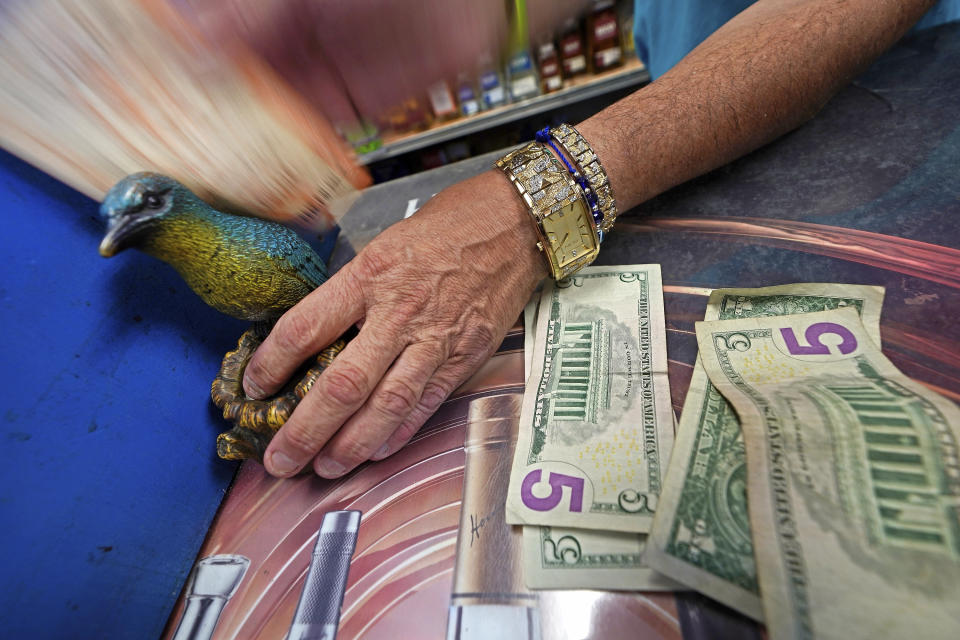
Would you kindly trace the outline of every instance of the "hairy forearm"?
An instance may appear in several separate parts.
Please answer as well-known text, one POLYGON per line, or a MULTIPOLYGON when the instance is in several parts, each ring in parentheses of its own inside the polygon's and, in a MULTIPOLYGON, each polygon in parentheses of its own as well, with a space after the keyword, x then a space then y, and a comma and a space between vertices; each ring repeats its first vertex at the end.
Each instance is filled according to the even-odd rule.
POLYGON ((760 0, 722 27, 661 78, 578 125, 580 132, 590 141, 606 169, 620 210, 624 211, 676 185, 722 165, 786 133, 812 117, 833 94, 899 38, 934 4, 933 0, 760 0))

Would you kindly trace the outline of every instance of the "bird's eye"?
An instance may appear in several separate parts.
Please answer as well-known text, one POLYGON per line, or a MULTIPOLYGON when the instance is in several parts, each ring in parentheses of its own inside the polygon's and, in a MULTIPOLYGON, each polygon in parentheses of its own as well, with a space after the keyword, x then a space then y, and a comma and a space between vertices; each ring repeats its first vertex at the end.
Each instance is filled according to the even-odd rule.
POLYGON ((154 209, 158 209, 162 207, 164 203, 163 197, 153 194, 148 194, 145 198, 145 204, 147 208, 154 209))

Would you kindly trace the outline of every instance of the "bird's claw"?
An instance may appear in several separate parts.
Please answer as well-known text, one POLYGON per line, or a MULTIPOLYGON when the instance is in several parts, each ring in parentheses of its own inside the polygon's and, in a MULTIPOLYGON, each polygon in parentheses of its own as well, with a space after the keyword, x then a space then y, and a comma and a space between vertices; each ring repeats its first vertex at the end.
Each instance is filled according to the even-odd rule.
POLYGON ((227 353, 224 358, 220 370, 211 387, 211 397, 215 405, 223 411, 224 418, 234 423, 231 431, 219 434, 217 448, 219 457, 227 460, 254 459, 262 462, 264 453, 269 443, 322 372, 345 346, 347 342, 341 338, 321 352, 311 366, 276 395, 268 400, 254 400, 247 397, 242 388, 243 373, 250 358, 263 339, 260 331, 255 327, 246 331, 240 338, 236 349, 227 353))

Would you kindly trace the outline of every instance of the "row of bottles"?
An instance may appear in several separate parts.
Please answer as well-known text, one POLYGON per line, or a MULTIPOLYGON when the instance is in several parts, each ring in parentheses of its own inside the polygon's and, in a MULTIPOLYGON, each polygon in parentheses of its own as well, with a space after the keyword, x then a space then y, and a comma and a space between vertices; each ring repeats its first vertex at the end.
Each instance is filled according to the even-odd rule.
POLYGON ((425 129, 435 123, 476 114, 582 82, 577 76, 598 72, 620 63, 631 39, 616 27, 630 22, 631 0, 494 0, 424 0, 414 3, 385 3, 381 0, 353 0, 349 2, 297 3, 269 0, 218 0, 196 7, 186 2, 183 10, 195 26, 215 40, 239 40, 318 111, 359 154, 370 153, 399 134, 425 129))
POLYGON ((624 25, 614 0, 596 0, 587 15, 580 19, 572 17, 563 22, 560 30, 553 37, 540 39, 535 46, 531 42, 526 0, 506 0, 509 29, 502 63, 489 51, 479 55, 475 69, 458 73, 454 82, 440 80, 427 88, 425 99, 409 98, 388 113, 380 126, 398 133, 420 130, 432 124, 475 115, 488 110, 556 91, 579 82, 582 77, 610 70, 623 64, 626 35, 621 29, 624 25))
POLYGON ((483 111, 559 90, 579 76, 606 71, 622 64, 624 58, 619 20, 614 0, 598 0, 584 21, 568 18, 555 41, 547 40, 532 48, 529 36, 526 0, 510 0, 510 29, 505 63, 502 72, 490 54, 480 56, 477 74, 460 72, 452 89, 446 81, 437 82, 428 89, 429 105, 435 120, 443 121, 462 116, 468 117, 483 111))

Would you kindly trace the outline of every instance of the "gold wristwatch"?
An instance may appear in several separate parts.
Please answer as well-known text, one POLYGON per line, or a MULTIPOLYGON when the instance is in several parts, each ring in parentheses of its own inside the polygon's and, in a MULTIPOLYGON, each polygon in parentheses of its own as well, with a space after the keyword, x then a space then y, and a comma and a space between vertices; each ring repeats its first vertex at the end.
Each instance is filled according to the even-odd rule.
POLYGON ((545 255, 552 277, 557 280, 567 277, 593 261, 599 253, 599 235, 588 203, 581 188, 562 164, 542 143, 533 142, 508 154, 496 162, 496 166, 505 173, 519 193, 535 222, 539 238, 537 246, 545 255))

